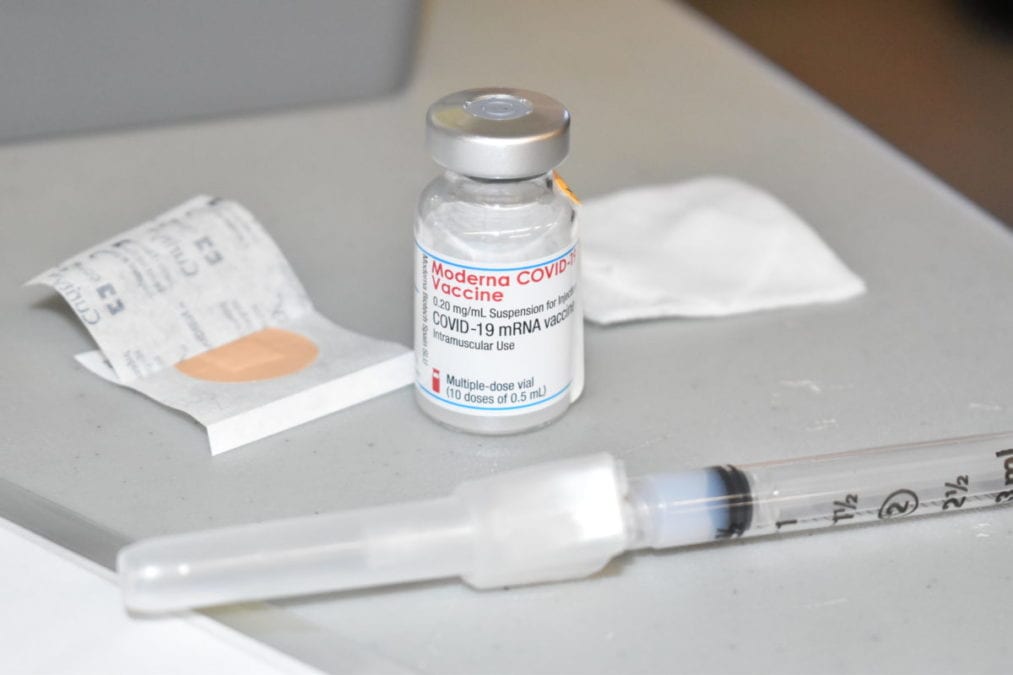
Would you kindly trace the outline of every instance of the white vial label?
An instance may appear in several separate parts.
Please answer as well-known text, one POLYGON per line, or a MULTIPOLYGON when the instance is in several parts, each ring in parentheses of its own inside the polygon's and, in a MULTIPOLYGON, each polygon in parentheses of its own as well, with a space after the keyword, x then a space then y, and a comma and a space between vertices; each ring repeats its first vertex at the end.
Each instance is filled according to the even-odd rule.
POLYGON ((567 396, 574 381, 574 354, 579 316, 576 293, 578 276, 576 244, 540 259, 508 264, 484 264, 447 257, 416 244, 415 351, 417 387, 436 404, 461 413, 479 415, 516 415, 531 412, 567 396))

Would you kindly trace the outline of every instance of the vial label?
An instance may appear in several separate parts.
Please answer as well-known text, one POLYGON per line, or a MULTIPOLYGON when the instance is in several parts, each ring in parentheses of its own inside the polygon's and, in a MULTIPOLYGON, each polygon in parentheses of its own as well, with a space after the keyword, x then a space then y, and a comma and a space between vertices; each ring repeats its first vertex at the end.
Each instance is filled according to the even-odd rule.
POLYGON ((574 379, 574 351, 578 325, 576 287, 578 276, 576 243, 545 258, 504 265, 486 264, 452 258, 426 250, 416 241, 415 351, 417 385, 434 403, 461 413, 479 415, 513 415, 531 412, 567 396, 574 379))

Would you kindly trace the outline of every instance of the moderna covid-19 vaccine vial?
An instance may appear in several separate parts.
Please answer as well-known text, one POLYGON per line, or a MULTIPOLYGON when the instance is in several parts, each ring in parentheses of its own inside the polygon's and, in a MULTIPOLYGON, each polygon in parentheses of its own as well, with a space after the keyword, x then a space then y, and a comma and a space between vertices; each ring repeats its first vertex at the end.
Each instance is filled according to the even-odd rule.
POLYGON ((415 229, 415 334, 416 396, 422 411, 446 426, 473 433, 504 434, 519 432, 547 424, 562 415, 583 388, 583 331, 579 287, 579 247, 574 201, 552 170, 565 159, 569 149, 570 114, 558 101, 537 92, 506 88, 481 88, 454 93, 435 102, 427 113, 427 145, 435 161, 446 169, 421 194, 415 229))

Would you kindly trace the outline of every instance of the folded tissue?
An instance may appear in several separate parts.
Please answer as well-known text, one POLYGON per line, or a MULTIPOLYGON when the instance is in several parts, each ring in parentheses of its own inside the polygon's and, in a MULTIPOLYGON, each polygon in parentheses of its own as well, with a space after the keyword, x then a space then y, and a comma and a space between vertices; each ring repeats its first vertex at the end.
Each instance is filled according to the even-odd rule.
POLYGON ((717 317, 774 308, 841 301, 864 293, 865 286, 803 220, 770 194, 740 181, 722 177, 706 177, 675 184, 632 189, 586 201, 580 212, 583 262, 582 289, 585 317, 598 324, 667 317, 717 317))

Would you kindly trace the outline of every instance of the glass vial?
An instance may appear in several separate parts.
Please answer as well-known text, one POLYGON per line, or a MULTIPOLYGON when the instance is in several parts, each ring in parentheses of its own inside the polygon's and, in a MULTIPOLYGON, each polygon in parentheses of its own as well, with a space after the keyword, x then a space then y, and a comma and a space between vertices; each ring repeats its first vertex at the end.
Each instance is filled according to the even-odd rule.
POLYGON ((428 185, 420 197, 415 230, 415 329, 416 399, 424 412, 442 424, 472 433, 509 434, 545 425, 562 415, 583 388, 583 326, 578 284, 578 234, 573 203, 556 185, 552 170, 566 157, 569 147, 569 113, 558 101, 536 92, 502 87, 466 90, 442 98, 428 109, 427 145, 435 161, 447 170, 428 185))

